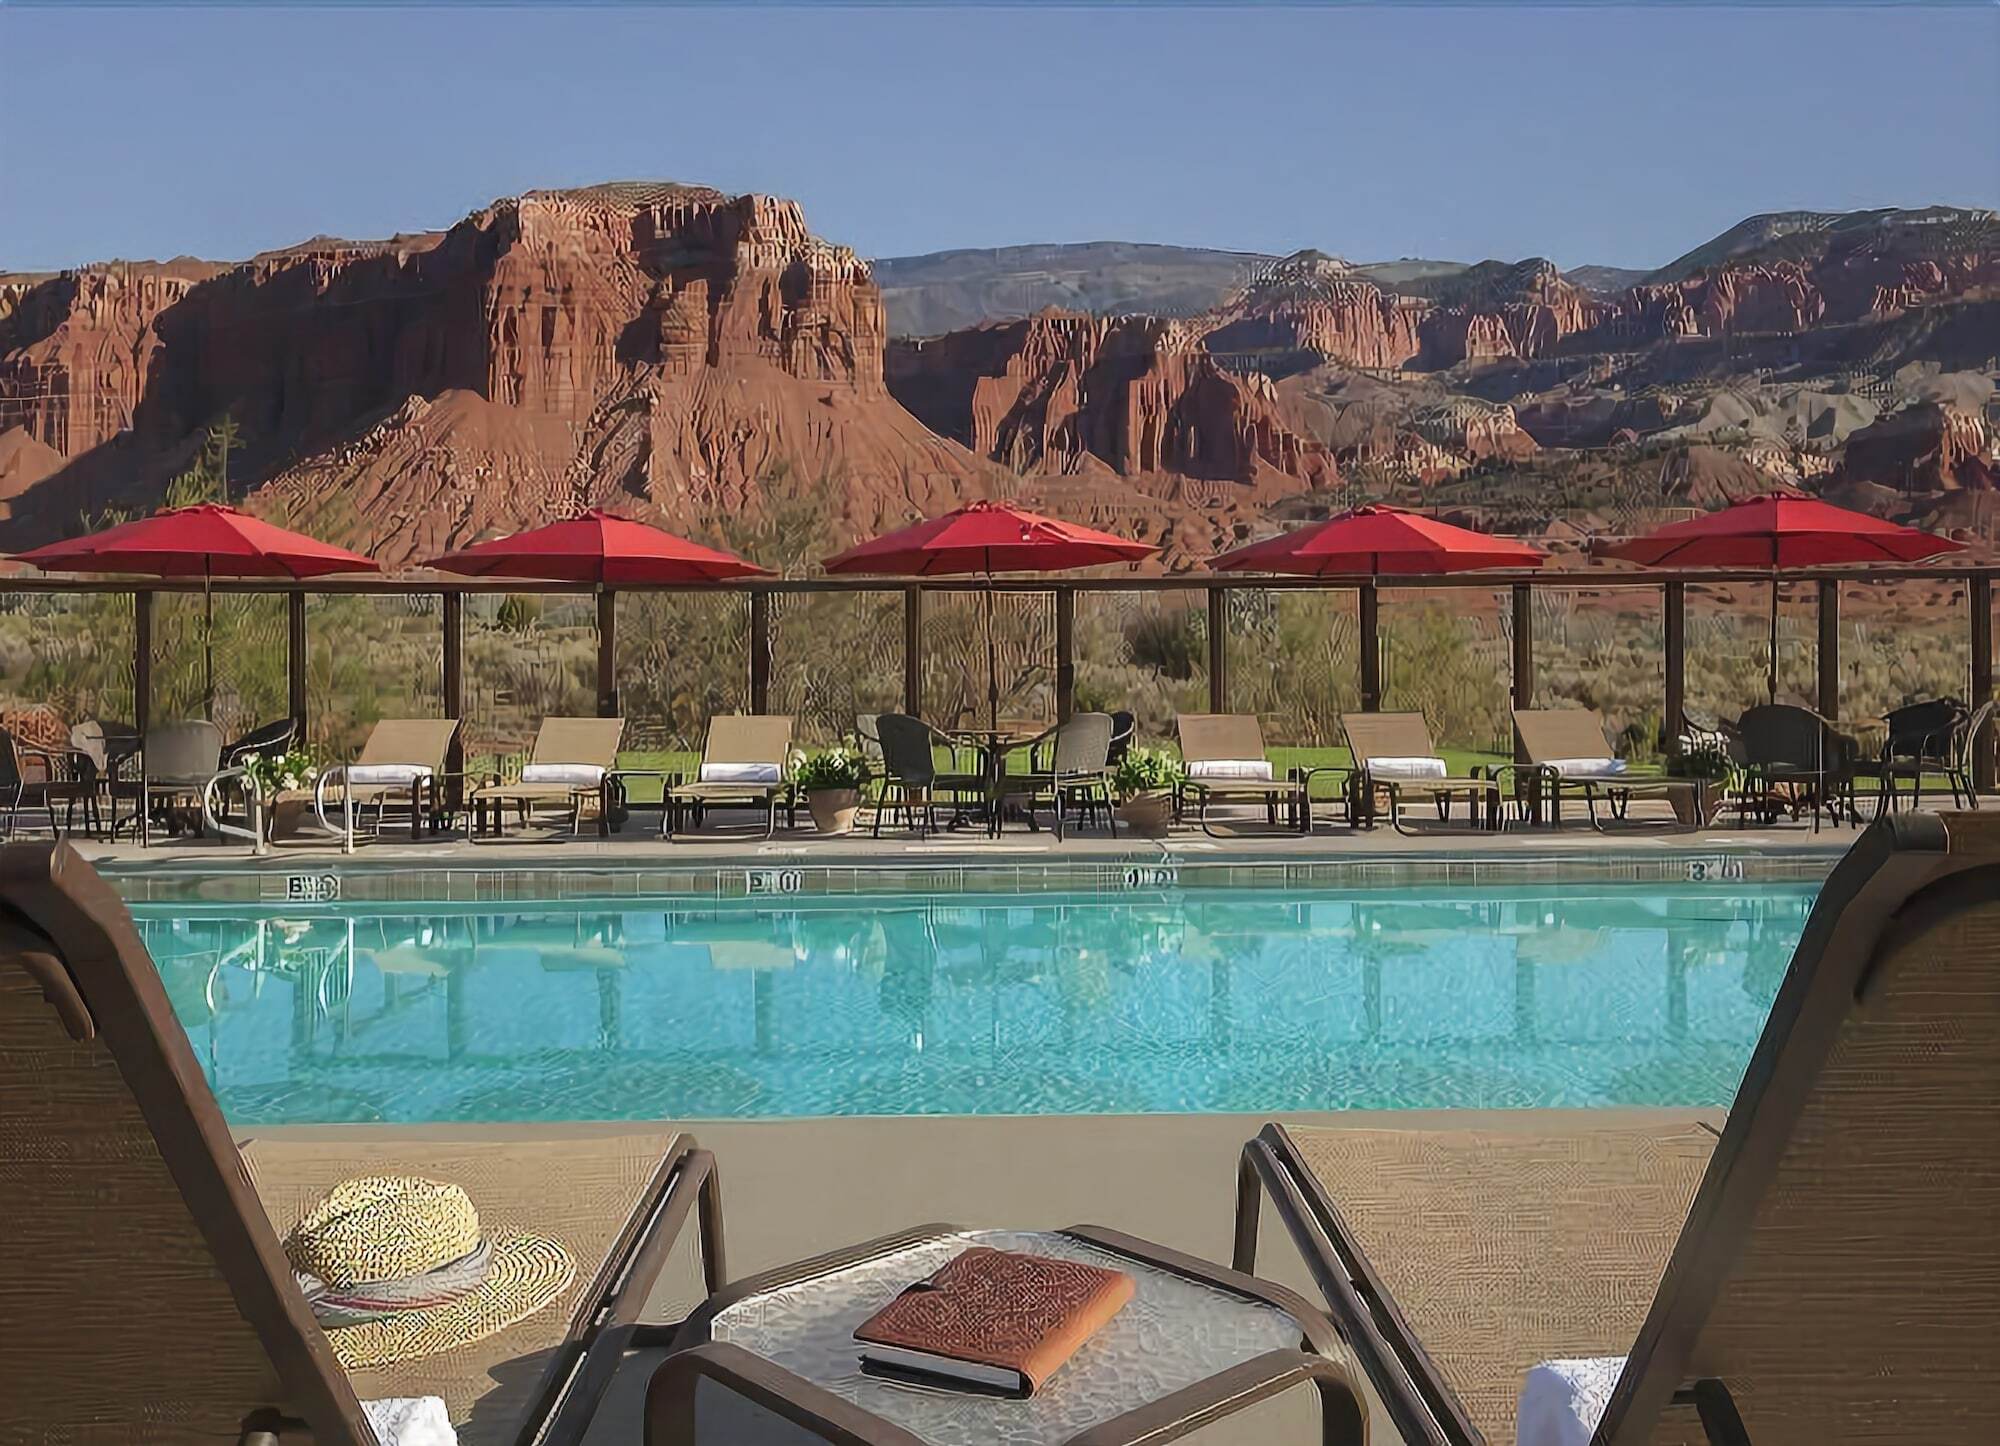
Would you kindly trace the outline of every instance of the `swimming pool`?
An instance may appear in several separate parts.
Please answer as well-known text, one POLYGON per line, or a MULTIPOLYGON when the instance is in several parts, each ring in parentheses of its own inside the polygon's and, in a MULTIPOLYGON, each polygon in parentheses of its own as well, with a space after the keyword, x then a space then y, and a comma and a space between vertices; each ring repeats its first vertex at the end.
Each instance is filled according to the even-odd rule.
POLYGON ((1738 883, 1362 889, 1194 889, 1148 894, 833 895, 783 900, 626 899, 613 904, 133 905, 177 1012, 232 1122, 457 1121, 1210 1111, 1276 1112, 1351 1108, 1725 1105, 1731 1097, 1808 913, 1816 885, 1738 883))

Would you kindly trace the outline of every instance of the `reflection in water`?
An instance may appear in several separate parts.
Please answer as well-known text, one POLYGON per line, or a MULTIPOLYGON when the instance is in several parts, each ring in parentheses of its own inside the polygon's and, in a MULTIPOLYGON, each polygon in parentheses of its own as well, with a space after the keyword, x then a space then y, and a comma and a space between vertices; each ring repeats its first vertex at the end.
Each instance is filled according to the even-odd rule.
POLYGON ((631 904, 616 911, 542 904, 481 913, 445 906, 169 917, 164 907, 137 906, 142 932, 226 1111, 235 1121, 677 1119, 855 1114, 1254 1111, 1355 1108, 1726 1104, 1811 906, 1812 889, 1790 886, 1670 891, 1566 886, 1559 897, 1523 890, 1427 895, 1388 891, 1303 894, 1240 890, 1125 898, 1063 895, 823 897, 776 909, 748 902, 631 904))

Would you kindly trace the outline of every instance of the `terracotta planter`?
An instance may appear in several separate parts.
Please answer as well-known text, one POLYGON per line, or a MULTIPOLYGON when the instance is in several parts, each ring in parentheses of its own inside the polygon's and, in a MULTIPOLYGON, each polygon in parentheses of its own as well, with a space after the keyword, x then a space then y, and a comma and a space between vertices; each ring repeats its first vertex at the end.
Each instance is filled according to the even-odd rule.
POLYGON ((819 833, 827 835, 843 835, 852 831, 860 804, 859 789, 817 789, 807 791, 806 798, 809 812, 819 833))
POLYGON ((1167 790, 1152 790, 1131 795, 1120 801, 1116 808, 1116 817, 1134 833, 1143 836, 1164 836, 1168 831, 1172 821, 1172 793, 1167 790))

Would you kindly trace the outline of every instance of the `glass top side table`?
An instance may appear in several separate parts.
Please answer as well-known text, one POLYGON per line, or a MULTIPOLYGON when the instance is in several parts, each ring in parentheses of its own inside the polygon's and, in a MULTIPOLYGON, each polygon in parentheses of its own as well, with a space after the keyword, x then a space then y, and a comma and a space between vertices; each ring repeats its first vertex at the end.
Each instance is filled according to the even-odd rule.
POLYGON ((1336 1336, 1324 1315, 1290 1290, 1114 1232, 1079 1226, 1058 1232, 964 1231, 936 1224, 754 1277, 715 1295, 689 1318, 648 1392, 648 1439, 654 1446, 821 1440, 844 1446, 1094 1446, 1162 1442, 1307 1382, 1316 1387, 1325 1442, 1362 1442, 1362 1409, 1336 1336), (853 1330, 899 1292, 974 1244, 1064 1258, 1125 1270, 1136 1280, 1133 1300, 1028 1400, 1011 1400, 884 1380, 861 1372, 853 1330))

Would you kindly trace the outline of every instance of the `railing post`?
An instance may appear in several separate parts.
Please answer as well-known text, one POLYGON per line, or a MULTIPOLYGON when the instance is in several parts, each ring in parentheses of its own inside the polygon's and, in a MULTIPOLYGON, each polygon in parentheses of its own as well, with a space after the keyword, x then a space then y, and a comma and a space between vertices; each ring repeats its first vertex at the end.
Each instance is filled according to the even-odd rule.
POLYGON ((1817 709, 1823 717, 1837 720, 1840 693, 1839 627, 1840 623, 1840 586, 1838 580, 1822 579, 1817 583, 1817 709))
POLYGON ((154 594, 149 590, 137 590, 134 594, 134 677, 133 723, 142 741, 150 725, 151 679, 152 673, 154 594))
POLYGON ((1075 595, 1073 587, 1061 586, 1055 594, 1056 664, 1055 687, 1056 718, 1058 722, 1067 721, 1074 709, 1075 668, 1074 651, 1074 613, 1075 595))
POLYGON ((614 718, 619 716, 619 701, 617 685, 617 660, 616 593, 614 589, 599 587, 596 599, 596 620, 598 644, 596 688, 598 717, 614 718))
POLYGON ((1359 648, 1361 710, 1365 712, 1380 712, 1382 699, 1381 661, 1379 632, 1379 599, 1376 584, 1370 582, 1359 585, 1358 594, 1359 648))
POLYGON ((448 799, 454 810, 463 804, 462 775, 465 765, 463 650, 464 626, 463 593, 449 590, 441 595, 442 636, 441 669, 442 712, 445 718, 461 720, 461 727, 454 732, 447 754, 447 772, 452 775, 447 788, 448 799))
POLYGON ((769 591, 759 587, 751 592, 749 681, 750 698, 749 705, 751 714, 762 714, 768 711, 771 656, 770 639, 769 591))
POLYGON ((1217 714, 1226 713, 1228 709, 1227 596, 1225 588, 1210 586, 1207 591, 1207 629, 1210 711, 1217 714))
POLYGON ((922 591, 917 585, 908 585, 904 591, 904 657, 903 710, 909 717, 921 716, 922 682, 922 591))
POLYGON ((1665 584, 1663 591, 1663 616, 1665 687, 1664 711, 1661 724, 1663 748, 1670 754, 1678 754, 1685 704, 1685 582, 1673 581, 1665 584))
MULTIPOLYGON (((1970 707, 1976 708, 1994 696, 1993 580, 1990 574, 1973 578, 1969 592, 1971 611, 1970 707)), ((1996 786, 1995 747, 1995 725, 1990 719, 1973 742, 1973 783, 1977 791, 1990 793, 1996 786)))
MULTIPOLYGON (((1524 710, 1534 707, 1536 687, 1534 651, 1532 589, 1526 583, 1514 583, 1511 588, 1512 666, 1512 700, 1514 708, 1524 710)), ((1527 759, 1516 736, 1516 761, 1526 763, 1527 759)))
POLYGON ((302 590, 295 590, 287 595, 288 651, 288 702, 290 714, 302 739, 305 733, 308 703, 307 690, 307 596, 302 590))

